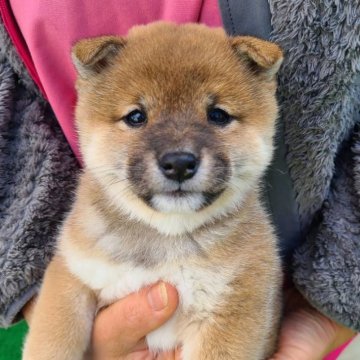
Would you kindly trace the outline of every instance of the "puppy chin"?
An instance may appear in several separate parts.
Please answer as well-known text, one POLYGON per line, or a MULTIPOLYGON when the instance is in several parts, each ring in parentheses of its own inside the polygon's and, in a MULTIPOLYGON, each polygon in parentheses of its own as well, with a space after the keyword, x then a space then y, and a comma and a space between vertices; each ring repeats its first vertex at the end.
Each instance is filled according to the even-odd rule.
POLYGON ((203 207, 205 200, 203 194, 197 193, 185 194, 181 196, 175 196, 168 194, 155 194, 152 198, 150 202, 152 207, 156 210, 163 213, 188 213, 195 212, 199 210, 203 207))

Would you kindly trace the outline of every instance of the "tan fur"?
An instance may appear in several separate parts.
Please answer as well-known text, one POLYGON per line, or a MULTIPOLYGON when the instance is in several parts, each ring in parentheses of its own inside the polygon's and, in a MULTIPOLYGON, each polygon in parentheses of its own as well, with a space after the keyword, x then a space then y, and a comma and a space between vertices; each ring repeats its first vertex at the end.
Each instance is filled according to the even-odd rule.
POLYGON ((88 347, 93 319, 96 307, 96 298, 92 291, 84 286, 80 281, 70 274, 63 261, 60 257, 55 256, 48 268, 45 277, 41 293, 36 303, 30 324, 31 328, 30 335, 25 345, 23 359, 79 359, 83 359, 83 355, 88 347))
POLYGON ((281 50, 274 44, 250 37, 228 38, 221 29, 212 30, 200 25, 178 26, 162 23, 132 29, 127 38, 107 37, 82 41, 75 46, 73 56, 79 75, 77 86, 79 96, 76 115, 85 167, 79 186, 75 203, 63 226, 56 255, 47 271, 33 317, 24 352, 24 360, 82 359, 87 348, 96 307, 108 304, 127 293, 158 279, 173 282, 178 288, 181 302, 176 313, 163 332, 148 334, 149 346, 167 346, 175 341, 183 346, 183 360, 240 359, 262 360, 271 355, 275 348, 280 315, 281 270, 273 230, 259 201, 258 186, 261 177, 271 158, 277 108, 274 94, 276 87, 274 76, 282 60, 281 50), (149 194, 153 197, 171 184, 163 179, 156 165, 159 157, 166 151, 192 151, 201 157, 201 170, 194 178, 186 182, 190 192, 207 193, 218 191, 215 199, 192 211, 179 207, 179 211, 159 211, 154 204, 145 202, 149 194), (209 106, 219 107, 231 114, 234 120, 224 128, 208 123, 207 113, 209 106), (131 110, 146 109, 147 123, 142 129, 129 128, 123 119, 131 110), (190 281, 188 290, 184 281, 190 281))

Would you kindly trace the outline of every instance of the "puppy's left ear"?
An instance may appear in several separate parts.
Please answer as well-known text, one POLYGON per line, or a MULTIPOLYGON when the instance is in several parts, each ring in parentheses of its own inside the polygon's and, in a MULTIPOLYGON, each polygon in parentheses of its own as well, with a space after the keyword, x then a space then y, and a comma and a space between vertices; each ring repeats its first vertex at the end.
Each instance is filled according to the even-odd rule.
POLYGON ((81 40, 72 47, 72 59, 79 75, 84 78, 97 74, 110 65, 112 60, 118 55, 125 45, 126 41, 124 38, 115 36, 104 36, 100 37, 81 40))
POLYGON ((264 75, 267 80, 272 80, 278 71, 283 60, 283 53, 279 46, 271 42, 248 36, 238 36, 230 39, 232 48, 238 56, 251 70, 260 75, 264 75))

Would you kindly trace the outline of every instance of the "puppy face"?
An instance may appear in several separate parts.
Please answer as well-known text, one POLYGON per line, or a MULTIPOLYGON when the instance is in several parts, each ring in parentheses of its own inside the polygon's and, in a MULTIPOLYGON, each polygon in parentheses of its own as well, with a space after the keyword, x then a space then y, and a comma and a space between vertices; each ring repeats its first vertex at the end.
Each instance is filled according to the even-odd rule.
POLYGON ((161 23, 131 29, 127 38, 105 37, 81 41, 74 47, 73 56, 79 75, 77 84, 78 100, 76 115, 81 147, 86 169, 92 173, 113 203, 131 217, 147 222, 163 233, 176 234, 192 230, 215 217, 223 214, 241 205, 242 198, 250 188, 257 185, 259 178, 270 161, 272 152, 272 140, 277 109, 274 95, 275 89, 274 76, 282 60, 281 51, 276 45, 249 37, 228 38, 221 29, 212 30, 200 25, 179 26, 161 23))

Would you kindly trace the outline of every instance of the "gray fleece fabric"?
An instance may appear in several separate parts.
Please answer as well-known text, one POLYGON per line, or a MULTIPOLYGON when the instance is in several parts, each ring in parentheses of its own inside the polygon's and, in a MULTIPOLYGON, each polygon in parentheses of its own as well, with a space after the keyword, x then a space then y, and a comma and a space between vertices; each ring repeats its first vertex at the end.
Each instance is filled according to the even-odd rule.
POLYGON ((312 304, 339 322, 358 331, 360 330, 360 198, 360 135, 358 131, 349 142, 341 150, 336 160, 336 171, 331 183, 329 195, 322 205, 321 218, 318 225, 311 230, 306 242, 295 254, 294 261, 295 270, 294 275, 295 282, 304 295, 311 300, 312 304))
POLYGON ((272 39, 281 45, 285 52, 285 60, 279 74, 279 98, 281 106, 281 119, 284 123, 288 165, 295 192, 303 231, 305 242, 295 253, 293 267, 295 284, 310 302, 320 310, 341 323, 360 331, 360 176, 360 139, 355 130, 360 118, 360 2, 356 0, 296 0, 292 1, 270 0, 273 30, 272 39))
POLYGON ((19 57, 16 50, 11 41, 3 25, 2 21, 0 16, 0 63, 6 63, 10 66, 12 70, 17 76, 17 82, 21 84, 25 87, 27 91, 34 95, 39 95, 39 100, 43 100, 40 95, 40 92, 27 71, 22 61, 19 57))
POLYGON ((76 175, 78 171, 78 165, 47 103, 40 97, 37 89, 14 52, 1 24, 0 67, 0 327, 6 327, 12 323, 24 305, 36 292, 46 266, 52 254, 55 235, 65 212, 69 206, 71 197, 76 184, 76 175))
POLYGON ((356 0, 294 0, 290 1, 269 0, 272 15, 273 39, 285 50, 285 59, 279 75, 279 98, 281 106, 281 118, 285 126, 285 140, 288 150, 287 160, 293 182, 303 228, 307 228, 329 194, 330 186, 334 171, 334 160, 342 142, 349 137, 358 118, 360 99, 360 84, 357 80, 360 73, 360 2, 356 0))

